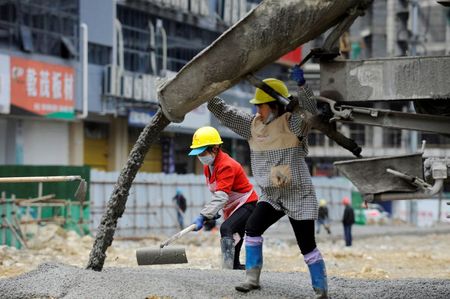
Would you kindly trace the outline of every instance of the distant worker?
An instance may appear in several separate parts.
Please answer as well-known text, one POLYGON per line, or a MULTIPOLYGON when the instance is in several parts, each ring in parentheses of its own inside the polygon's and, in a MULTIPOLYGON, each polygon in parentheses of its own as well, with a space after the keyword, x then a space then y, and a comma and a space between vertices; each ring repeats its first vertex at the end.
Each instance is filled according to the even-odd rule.
POLYGON ((177 188, 176 193, 176 194, 173 198, 177 215, 177 221, 181 231, 184 227, 184 218, 185 212, 187 208, 186 198, 184 196, 182 192, 182 190, 177 188))
POLYGON ((204 166, 204 173, 208 187, 211 193, 212 197, 211 201, 204 206, 199 215, 193 222, 197 225, 196 230, 201 230, 207 220, 215 219, 218 212, 222 209, 225 221, 221 224, 220 230, 221 238, 222 264, 222 269, 245 269, 245 266, 240 264, 239 257, 243 241, 245 231, 245 227, 247 220, 255 208, 258 197, 252 185, 249 181, 241 165, 227 154, 221 150, 222 140, 217 130, 212 127, 206 126, 198 129, 194 134, 191 147, 190 156, 197 156, 200 161, 204 166))
POLYGON ((343 222, 344 232, 345 242, 346 246, 352 246, 352 226, 355 222, 354 211, 351 205, 350 199, 348 197, 344 197, 342 201, 342 202, 345 207, 342 222, 343 222))
POLYGON ((325 199, 321 199, 319 202, 318 216, 317 223, 317 227, 316 231, 318 235, 320 232, 320 226, 323 225, 328 234, 331 234, 331 232, 329 224, 329 216, 328 212, 327 203, 325 199))

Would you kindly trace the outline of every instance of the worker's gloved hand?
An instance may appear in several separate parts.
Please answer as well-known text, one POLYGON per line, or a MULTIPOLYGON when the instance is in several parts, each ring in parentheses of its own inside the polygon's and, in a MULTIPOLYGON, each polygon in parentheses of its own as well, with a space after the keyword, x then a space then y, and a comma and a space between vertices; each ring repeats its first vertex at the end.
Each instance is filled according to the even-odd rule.
POLYGON ((194 231, 198 231, 202 229, 203 227, 204 221, 206 220, 204 216, 203 215, 199 215, 198 217, 194 219, 193 224, 197 225, 196 226, 196 229, 195 227, 194 231))
POLYGON ((290 79, 296 82, 298 86, 303 86, 306 82, 304 78, 304 71, 297 65, 295 65, 291 70, 290 79))
MULTIPOLYGON (((221 216, 218 212, 213 216, 214 217, 210 220, 216 220, 222 217, 221 216)), ((206 218, 205 220, 207 220, 206 218)))

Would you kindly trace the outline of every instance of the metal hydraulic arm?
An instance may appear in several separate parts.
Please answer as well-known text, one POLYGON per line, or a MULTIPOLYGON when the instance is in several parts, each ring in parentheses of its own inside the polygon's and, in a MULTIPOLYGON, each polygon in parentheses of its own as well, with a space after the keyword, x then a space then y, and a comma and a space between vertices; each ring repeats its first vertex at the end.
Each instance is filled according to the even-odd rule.
POLYGON ((328 103, 334 116, 329 120, 332 121, 349 122, 366 125, 387 127, 392 128, 431 132, 443 134, 450 134, 450 117, 434 115, 399 112, 390 110, 378 109, 343 105, 336 108, 336 103, 337 102, 325 97, 317 96, 316 100, 328 103))

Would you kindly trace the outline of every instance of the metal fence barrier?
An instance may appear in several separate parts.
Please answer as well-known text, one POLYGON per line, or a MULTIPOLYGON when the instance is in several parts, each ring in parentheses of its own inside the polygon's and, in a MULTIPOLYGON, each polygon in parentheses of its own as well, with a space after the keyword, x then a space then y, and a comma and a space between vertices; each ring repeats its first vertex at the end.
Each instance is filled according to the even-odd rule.
MULTIPOLYGON (((115 236, 125 238, 143 237, 157 233, 171 233, 178 229, 175 206, 172 200, 179 188, 187 200, 187 209, 185 215, 185 222, 186 226, 199 213, 204 204, 208 202, 211 198, 204 176, 189 174, 188 175, 139 173, 134 180, 126 206, 124 214, 119 220, 115 236)), ((90 197, 90 208, 91 214, 90 229, 94 235, 105 209, 118 176, 117 172, 104 172, 91 170, 90 197)), ((316 188, 317 198, 327 200, 331 220, 339 220, 342 216, 343 207, 340 203, 344 196, 351 196, 352 184, 344 178, 313 177, 313 183, 316 188)), ((250 179, 255 186, 254 179, 250 179)))

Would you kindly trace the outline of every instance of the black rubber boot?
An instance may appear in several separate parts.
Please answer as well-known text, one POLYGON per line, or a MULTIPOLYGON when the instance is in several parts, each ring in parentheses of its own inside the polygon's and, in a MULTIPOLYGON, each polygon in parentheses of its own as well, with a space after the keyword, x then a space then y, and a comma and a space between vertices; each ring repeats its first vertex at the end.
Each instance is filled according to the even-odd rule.
POLYGON ((240 253, 243 242, 243 238, 241 238, 241 240, 236 244, 235 249, 234 261, 233 268, 235 270, 246 270, 245 265, 241 264, 240 261, 240 253))
POLYGON ((233 269, 236 270, 246 270, 246 268, 244 264, 240 264, 240 263, 236 265, 237 264, 235 264, 233 269))

